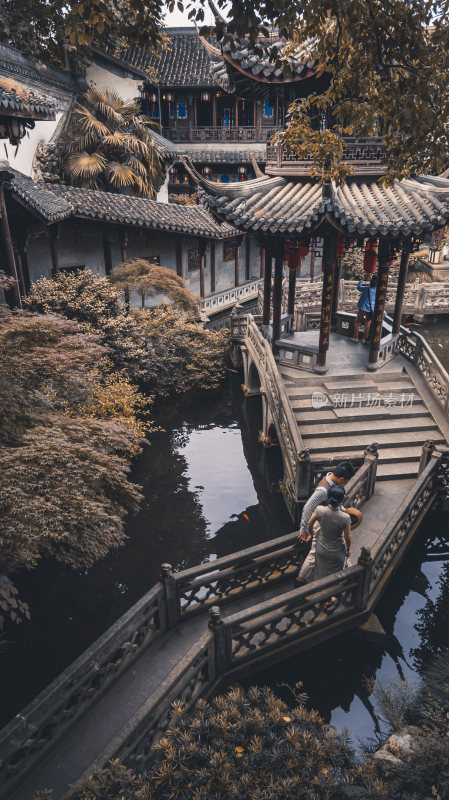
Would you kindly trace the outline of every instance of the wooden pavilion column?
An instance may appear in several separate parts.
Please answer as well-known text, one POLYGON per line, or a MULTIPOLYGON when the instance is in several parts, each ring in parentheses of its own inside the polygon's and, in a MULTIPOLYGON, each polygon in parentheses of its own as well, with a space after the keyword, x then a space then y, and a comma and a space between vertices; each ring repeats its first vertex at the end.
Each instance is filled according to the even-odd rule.
POLYGON ((260 278, 263 278, 265 274, 265 251, 264 247, 260 247, 259 252, 260 250, 260 273, 259 271, 260 278))
POLYGON ((271 288, 272 266, 272 252, 270 247, 266 246, 264 248, 265 255, 264 264, 264 284, 263 307, 263 317, 262 321, 264 325, 269 325, 271 314, 271 288))
POLYGON ((315 250, 316 244, 315 240, 311 240, 310 262, 310 281, 313 282, 314 280, 315 258, 315 250))
POLYGON ((7 213, 4 192, 3 182, 0 182, 0 207, 1 223, 4 245, 6 260, 9 274, 15 281, 11 290, 14 300, 15 305, 22 307, 19 285, 19 281, 14 254, 13 246, 7 213))
POLYGON ((215 242, 211 242, 210 247, 210 290, 211 294, 215 292, 216 282, 216 277, 215 254, 215 242))
POLYGON ((217 126, 217 112, 216 97, 215 92, 213 92, 212 97, 212 126, 215 127, 217 126))
POLYGON ((323 248, 323 283, 321 309, 319 348, 317 363, 315 371, 324 373, 327 369, 326 364, 326 355, 329 347, 330 325, 331 311, 333 291, 333 285, 334 269, 336 260, 337 244, 337 232, 333 229, 324 235, 323 248))
POLYGON ((235 127, 239 127, 239 119, 238 98, 236 98, 235 101, 235 127))
POLYGON ((235 249, 235 279, 234 284, 237 288, 240 284, 240 274, 239 269, 240 271, 239 254, 239 244, 235 249))
POLYGON ((251 247, 251 243, 248 235, 246 236, 245 255, 245 281, 249 281, 250 277, 250 263, 251 247))
POLYGON ((289 269, 288 295, 287 312, 294 317, 295 305, 295 297, 296 285, 297 269, 289 269))
POLYGON ((200 265, 200 297, 203 298, 205 297, 205 251, 201 252, 200 265))
POLYGON ((282 294, 283 259, 284 259, 285 243, 283 239, 278 238, 275 243, 275 250, 274 254, 275 260, 275 270, 273 292, 273 313, 272 336, 272 346, 273 354, 275 351, 275 342, 279 339, 281 334, 282 294))
POLYGON ((335 267, 333 281, 332 307, 331 310, 331 324, 335 324, 335 320, 338 309, 339 293, 341 273, 342 260, 342 256, 339 254, 337 254, 335 262, 335 267))
POLYGON ((58 250, 57 248, 58 230, 56 225, 50 231, 50 246, 52 266, 51 273, 52 277, 55 277, 57 275, 59 268, 58 250))
POLYGON ((371 342, 370 347, 368 369, 376 369, 382 333, 382 327, 388 283, 389 267, 389 262, 391 258, 391 249, 388 241, 384 239, 380 239, 378 249, 378 273, 375 305, 371 330, 371 342))
POLYGON ((393 334, 399 334, 400 330, 403 307, 406 283, 410 254, 410 243, 407 241, 402 248, 398 281, 393 319, 393 334))
POLYGON ((110 237, 106 231, 103 235, 103 251, 105 267, 105 273, 108 277, 110 275, 113 267, 112 261, 112 257, 111 242, 110 237))

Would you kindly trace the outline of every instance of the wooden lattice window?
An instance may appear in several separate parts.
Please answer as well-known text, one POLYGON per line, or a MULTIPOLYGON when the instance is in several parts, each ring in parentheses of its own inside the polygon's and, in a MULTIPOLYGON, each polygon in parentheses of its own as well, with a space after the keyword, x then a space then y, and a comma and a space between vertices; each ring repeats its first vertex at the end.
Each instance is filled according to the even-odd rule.
POLYGON ((223 261, 231 261, 235 259, 235 252, 238 246, 238 240, 234 238, 235 239, 229 239, 223 242, 223 261))
POLYGON ((188 270, 192 270, 199 269, 201 265, 201 253, 199 247, 193 247, 188 250, 188 270))

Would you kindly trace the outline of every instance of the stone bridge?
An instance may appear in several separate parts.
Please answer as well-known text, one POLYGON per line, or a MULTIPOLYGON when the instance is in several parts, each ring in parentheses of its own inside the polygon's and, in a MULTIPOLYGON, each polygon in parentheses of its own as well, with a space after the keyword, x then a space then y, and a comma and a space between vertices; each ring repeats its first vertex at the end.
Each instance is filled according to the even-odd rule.
POLYGON ((293 580, 306 552, 293 533, 246 550, 174 574, 171 564, 162 565, 160 581, 0 732, 1 797, 10 800, 30 800, 37 789, 54 788, 56 800, 70 795, 69 786, 114 756, 135 769, 144 764, 154 744, 169 724, 171 705, 175 700, 189 710, 199 697, 208 697, 231 682, 362 624, 368 619, 437 497, 449 490, 449 449, 436 449, 429 443, 423 448, 418 479, 376 484, 378 456, 375 446, 368 448, 363 463, 347 487, 348 503, 363 509, 364 522, 353 540, 355 566, 297 589, 293 580), (337 598, 329 609, 327 601, 337 598))

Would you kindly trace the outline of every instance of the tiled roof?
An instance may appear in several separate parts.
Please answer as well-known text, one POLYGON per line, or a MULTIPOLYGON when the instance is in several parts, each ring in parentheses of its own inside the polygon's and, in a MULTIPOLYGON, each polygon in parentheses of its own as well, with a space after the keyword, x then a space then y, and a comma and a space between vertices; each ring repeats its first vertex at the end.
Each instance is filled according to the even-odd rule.
POLYGON ((265 144, 256 144, 246 149, 220 149, 215 145, 201 149, 194 146, 183 145, 178 148, 184 155, 188 156, 194 164, 210 164, 214 163, 233 164, 251 164, 251 155, 252 153, 258 163, 265 163, 266 159, 266 148, 265 144))
POLYGON ((156 83, 162 86, 182 87, 200 87, 217 85, 211 73, 211 60, 195 28, 187 28, 174 32, 167 29, 165 33, 169 39, 168 48, 156 56, 145 47, 132 47, 120 54, 120 59, 131 66, 149 72, 149 81, 154 73, 156 83))
POLYGON ((395 183, 390 187, 380 186, 377 181, 348 181, 341 186, 322 186, 310 179, 288 180, 282 177, 260 177, 246 182, 223 185, 206 180, 187 165, 188 169, 199 185, 199 194, 203 203, 220 217, 240 229, 272 233, 297 233, 303 235, 318 224, 327 215, 333 216, 337 224, 349 234, 372 236, 405 236, 433 230, 445 224, 449 218, 449 180, 433 177, 420 177, 395 183))
POLYGON ((148 229, 221 239, 235 235, 236 230, 226 222, 218 222, 203 206, 184 207, 161 203, 153 200, 93 190, 71 187, 60 184, 48 185, 36 182, 13 170, 9 170, 15 174, 11 184, 13 193, 48 222, 55 222, 73 216, 148 229))
POLYGON ((155 143, 159 148, 164 158, 173 158, 180 154, 180 150, 178 146, 155 131, 151 131, 155 143))
POLYGON ((22 116, 30 119, 55 120, 55 100, 32 88, 20 83, 13 78, 9 77, 0 76, 0 114, 9 113, 15 116, 22 116))
MULTIPOLYGON (((286 41, 275 35, 268 40, 260 38, 260 45, 267 47, 267 52, 262 55, 256 54, 253 49, 249 49, 245 42, 234 42, 234 50, 229 43, 224 44, 222 48, 225 60, 258 79, 268 79, 272 82, 296 81, 310 75, 317 62, 311 55, 312 43, 308 40, 293 48, 287 47, 286 41), (279 55, 270 61, 270 55, 275 48, 279 55), (282 57, 282 62, 281 66, 276 66, 276 61, 282 57), (290 70, 288 74, 283 73, 286 65, 290 70)), ((213 75, 220 73, 220 66, 218 62, 213 71, 213 75)))
POLYGON ((43 183, 37 182, 29 178, 14 170, 9 170, 15 174, 11 184, 13 193, 48 222, 56 222, 71 216, 72 212, 72 205, 61 196, 54 194, 53 187, 48 187, 43 183))

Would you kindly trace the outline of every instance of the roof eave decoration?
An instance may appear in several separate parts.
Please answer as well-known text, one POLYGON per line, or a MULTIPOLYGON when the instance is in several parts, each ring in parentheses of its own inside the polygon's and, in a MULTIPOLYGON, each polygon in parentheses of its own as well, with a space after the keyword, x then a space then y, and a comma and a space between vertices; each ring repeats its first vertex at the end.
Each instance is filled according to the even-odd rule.
POLYGON ((0 76, 0 116, 15 117, 28 120, 45 121, 54 121, 56 118, 56 105, 53 99, 30 87, 26 86, 12 78, 0 76))
POLYGON ((243 231, 258 231, 272 234, 309 235, 324 223, 330 224, 338 231, 348 236, 381 237, 400 239, 429 232, 446 224, 449 218, 449 180, 432 177, 421 177, 411 180, 396 182, 390 187, 379 186, 378 181, 354 179, 340 186, 333 183, 322 186, 310 179, 291 180, 281 177, 261 176, 246 182, 223 185, 211 182, 201 177, 191 165, 189 171, 198 185, 202 202, 222 219, 243 231))

